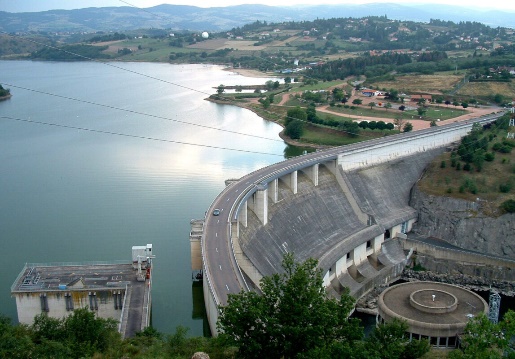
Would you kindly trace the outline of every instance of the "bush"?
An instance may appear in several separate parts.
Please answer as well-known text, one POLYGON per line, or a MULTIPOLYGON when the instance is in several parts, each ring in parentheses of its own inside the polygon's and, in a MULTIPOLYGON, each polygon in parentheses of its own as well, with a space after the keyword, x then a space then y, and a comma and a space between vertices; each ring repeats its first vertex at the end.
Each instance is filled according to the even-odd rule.
POLYGON ((511 200, 511 199, 506 201, 501 204, 501 209, 509 213, 515 213, 515 200, 511 200))
POLYGON ((511 143, 506 142, 500 143, 501 142, 497 142, 492 146, 492 150, 502 153, 511 153, 512 147, 511 143))
POLYGON ((484 156, 485 161, 490 162, 494 161, 495 157, 495 154, 492 152, 487 152, 484 156))
POLYGON ((446 168, 446 161, 441 161, 440 168, 446 168))
POLYGON ((464 167, 463 165, 463 170, 466 171, 470 171, 472 170, 472 166, 468 163, 465 163, 464 167))
POLYGON ((502 193, 506 193, 510 192, 511 188, 511 184, 507 183, 505 184, 500 184, 499 187, 499 191, 502 193))

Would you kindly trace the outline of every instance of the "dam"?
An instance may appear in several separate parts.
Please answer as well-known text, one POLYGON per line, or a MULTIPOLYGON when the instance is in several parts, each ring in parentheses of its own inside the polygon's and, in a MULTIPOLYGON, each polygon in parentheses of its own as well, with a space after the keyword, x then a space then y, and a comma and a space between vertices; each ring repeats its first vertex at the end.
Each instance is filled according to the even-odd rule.
POLYGON ((212 203, 204 219, 192 221, 190 240, 192 252, 192 268, 202 272, 205 304, 211 331, 215 336, 219 307, 226 305, 229 294, 235 294, 241 291, 258 290, 261 277, 281 272, 282 257, 286 253, 294 253, 296 260, 317 259, 328 295, 338 297, 344 288, 349 288, 352 296, 358 299, 376 286, 389 283, 398 278, 407 262, 402 241, 417 219, 417 211, 408 205, 411 189, 420 177, 425 167, 439 154, 470 131, 473 123, 487 124, 500 117, 503 113, 488 115, 471 121, 430 128, 425 130, 400 134, 317 152, 283 161, 255 171, 237 180, 231 181, 212 203))

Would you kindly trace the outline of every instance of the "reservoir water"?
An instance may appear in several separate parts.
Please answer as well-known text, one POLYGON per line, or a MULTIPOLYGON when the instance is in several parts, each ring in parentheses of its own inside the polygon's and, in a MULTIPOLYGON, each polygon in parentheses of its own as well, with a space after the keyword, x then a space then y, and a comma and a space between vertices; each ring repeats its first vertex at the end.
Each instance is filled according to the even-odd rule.
POLYGON ((106 64, 93 62, 59 63, 55 62, 1 61, 0 66, 0 83, 11 90, 13 97, 0 103, 0 238, 3 270, 0 279, 0 313, 16 319, 15 301, 10 296, 10 287, 25 263, 131 260, 131 246, 152 243, 154 247, 153 325, 159 331, 171 334, 179 324, 190 328, 189 335, 204 335, 205 329, 201 298, 193 296, 202 292, 191 283, 189 235, 191 219, 203 217, 211 202, 224 187, 224 180, 239 177, 256 169, 284 159, 285 151, 291 150, 278 136, 280 126, 263 120, 250 111, 232 106, 214 104, 204 100, 219 84, 230 85, 264 84, 267 79, 246 78, 227 71, 218 66, 135 63, 106 64))

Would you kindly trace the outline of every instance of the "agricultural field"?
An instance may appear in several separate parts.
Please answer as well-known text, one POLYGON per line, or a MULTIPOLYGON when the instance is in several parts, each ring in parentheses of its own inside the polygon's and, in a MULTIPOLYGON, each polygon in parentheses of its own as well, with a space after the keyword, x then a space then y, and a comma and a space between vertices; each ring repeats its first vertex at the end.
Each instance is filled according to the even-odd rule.
POLYGON ((479 98, 489 97, 495 94, 502 94, 509 97, 511 96, 515 96, 515 82, 469 82, 462 87, 457 93, 457 95, 468 96, 479 98))
POLYGON ((381 81, 370 84, 377 88, 396 89, 401 93, 403 92, 408 94, 413 93, 419 93, 442 94, 453 89, 455 85, 459 83, 463 79, 463 75, 443 74, 436 74, 434 75, 396 75, 395 80, 393 81, 381 81))

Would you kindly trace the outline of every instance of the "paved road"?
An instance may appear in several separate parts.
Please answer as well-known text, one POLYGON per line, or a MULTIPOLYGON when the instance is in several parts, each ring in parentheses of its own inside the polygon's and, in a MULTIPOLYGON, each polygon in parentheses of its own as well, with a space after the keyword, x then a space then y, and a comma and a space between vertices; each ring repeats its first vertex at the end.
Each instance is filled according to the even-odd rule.
MULTIPOLYGON (((226 305, 229 293, 238 293, 242 290, 248 290, 244 279, 234 257, 230 235, 231 222, 236 222, 238 212, 236 206, 253 193, 261 185, 292 172, 322 162, 336 159, 340 153, 359 148, 366 148, 373 144, 390 142, 398 137, 415 139, 423 133, 430 131, 437 131, 442 127, 437 127, 424 130, 396 135, 355 144, 312 153, 277 163, 248 174, 227 187, 215 200, 207 213, 202 244, 204 268, 204 280, 207 280, 217 299, 217 305, 226 305), (219 216, 215 216, 211 213, 216 207, 221 211, 219 216)), ((483 122, 490 121, 500 116, 500 114, 481 118, 483 122)), ((471 124, 455 123, 445 127, 454 127, 471 126, 471 124)))

